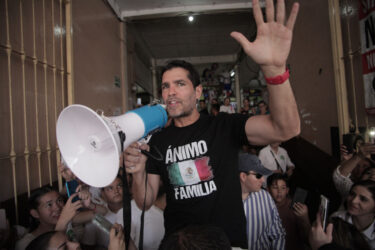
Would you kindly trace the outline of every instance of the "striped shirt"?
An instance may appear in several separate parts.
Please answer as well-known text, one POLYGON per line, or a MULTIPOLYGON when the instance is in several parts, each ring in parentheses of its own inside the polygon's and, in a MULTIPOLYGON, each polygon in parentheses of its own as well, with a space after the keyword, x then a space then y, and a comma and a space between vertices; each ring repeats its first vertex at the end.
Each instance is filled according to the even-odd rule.
POLYGON ((261 250, 272 249, 276 250, 285 249, 285 232, 280 219, 277 208, 272 198, 268 192, 262 189, 259 191, 250 193, 246 200, 243 201, 244 208, 247 222, 248 249, 261 250))

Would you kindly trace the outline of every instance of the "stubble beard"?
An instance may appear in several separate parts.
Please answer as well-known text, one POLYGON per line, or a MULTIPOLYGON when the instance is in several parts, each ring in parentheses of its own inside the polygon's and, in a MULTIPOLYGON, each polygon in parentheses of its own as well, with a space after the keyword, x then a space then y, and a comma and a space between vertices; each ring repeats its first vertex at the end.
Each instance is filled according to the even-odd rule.
POLYGON ((194 107, 192 107, 188 110, 182 110, 182 112, 175 114, 175 115, 168 111, 169 116, 174 119, 176 119, 190 116, 193 113, 194 107))

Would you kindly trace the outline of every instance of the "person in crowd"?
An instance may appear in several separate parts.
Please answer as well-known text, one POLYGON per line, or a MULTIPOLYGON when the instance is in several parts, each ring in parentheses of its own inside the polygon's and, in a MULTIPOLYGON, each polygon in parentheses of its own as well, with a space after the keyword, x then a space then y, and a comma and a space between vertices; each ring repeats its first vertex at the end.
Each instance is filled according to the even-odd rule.
POLYGON ((343 160, 333 173, 333 181, 337 190, 340 194, 342 199, 346 199, 348 195, 350 189, 354 182, 361 180, 362 174, 364 179, 370 178, 375 181, 375 176, 369 175, 373 171, 368 168, 371 167, 375 167, 374 162, 370 158, 371 154, 375 154, 375 145, 367 143, 368 144, 363 144, 358 147, 358 152, 354 154, 352 153, 349 154, 346 147, 343 145, 341 145, 341 155, 343 160), (364 171, 365 169, 368 170, 366 175, 363 175, 364 171))
POLYGON ((213 116, 217 116, 219 114, 220 110, 220 106, 217 104, 212 104, 211 109, 211 115, 213 116))
MULTIPOLYGON (((121 176, 118 175, 112 183, 106 187, 102 188, 101 195, 103 200, 105 201, 108 208, 108 212, 103 217, 113 224, 117 223, 123 226, 123 185, 122 181, 121 176)), ((92 223, 86 224, 84 236, 82 240, 82 244, 86 246, 93 246, 101 248, 106 248, 110 242, 110 235, 105 233, 92 223)), ((158 246, 162 238, 164 234, 163 226, 163 222, 152 226, 160 228, 158 232, 153 232, 156 234, 151 234, 149 225, 145 223, 144 236, 144 250, 152 249, 158 246), (151 244, 151 248, 148 247, 149 240, 156 244, 157 246, 151 244), (159 241, 156 243, 154 239, 158 237, 159 235, 159 241), (161 231, 162 235, 160 237, 161 231)), ((131 231, 131 236, 130 242, 129 249, 136 249, 134 242, 134 233, 131 231)), ((132 217, 132 221, 131 230, 135 230, 136 229, 133 224, 136 221, 133 221, 134 208, 132 206, 131 210, 132 217)), ((147 211, 145 215, 146 218, 145 222, 148 222, 147 218, 149 218, 147 211)))
POLYGON ((203 99, 204 100, 200 100, 199 102, 200 112, 199 110, 200 114, 204 114, 209 115, 209 114, 206 104, 205 100, 203 99))
POLYGON ((227 96, 224 100, 224 104, 220 106, 220 112, 223 112, 231 114, 235 113, 235 111, 233 107, 230 103, 230 98, 228 97, 227 96))
POLYGON ((195 104, 202 93, 199 74, 190 63, 178 60, 170 62, 162 71, 162 96, 169 115, 173 120, 170 126, 153 135, 149 145, 133 143, 124 152, 126 171, 133 174, 133 196, 139 207, 149 208, 155 201, 161 179, 166 189, 167 204, 164 214, 166 236, 189 224, 211 224, 223 228, 233 246, 249 247, 246 235, 246 221, 241 196, 241 189, 236 168, 238 164, 238 151, 245 140, 256 145, 265 145, 278 141, 287 140, 300 133, 300 121, 296 104, 286 70, 286 62, 290 49, 292 37, 292 31, 298 12, 299 4, 295 3, 287 20, 284 12, 285 4, 283 0, 279 1, 275 9, 272 1, 267 1, 267 22, 265 22, 258 0, 253 0, 253 11, 258 30, 257 37, 251 44, 241 33, 232 32, 231 36, 239 42, 247 55, 260 65, 268 83, 271 115, 247 116, 239 114, 221 114, 215 117, 200 115, 195 104), (155 151, 155 146, 163 157, 162 161, 146 157, 139 149, 155 151), (276 8, 277 15, 273 15, 276 8))
POLYGON ((338 211, 331 215, 332 219, 333 218, 337 217, 355 226, 356 229, 361 232, 371 249, 375 249, 375 186, 375 182, 371 180, 365 180, 354 183, 351 188, 348 196, 346 200, 346 210, 338 211))
POLYGON ((257 115, 257 106, 254 105, 250 107, 250 113, 249 111, 250 115, 257 115))
POLYGON ((284 148, 280 147, 280 143, 278 142, 274 142, 276 143, 272 143, 260 150, 259 154, 259 158, 264 166, 269 169, 275 173, 287 174, 289 178, 293 173, 295 166, 289 157, 288 153, 287 152, 284 148))
MULTIPOLYGON (((64 232, 58 231, 50 231, 40 235, 31 242, 25 250, 43 250, 58 249, 77 250, 81 250, 80 243, 71 241, 64 232)), ((110 231, 110 242, 107 250, 125 250, 125 244, 123 230, 120 224, 114 224, 110 231)))
POLYGON ((90 196, 87 192, 79 190, 68 199, 65 205, 63 197, 56 191, 49 187, 42 187, 32 192, 28 201, 31 220, 31 224, 29 232, 21 239, 16 244, 15 249, 25 249, 30 242, 38 236, 46 232, 55 230, 60 231, 66 231, 69 223, 71 222, 82 223, 87 217, 86 213, 82 213, 82 216, 74 217, 79 213, 78 209, 90 206, 90 196), (72 201, 75 197, 79 197, 81 199, 73 203, 72 201))
POLYGON ((267 178, 267 186, 268 190, 275 202, 284 228, 286 232, 286 249, 291 250, 297 250, 304 249, 305 245, 308 240, 308 235, 311 227, 308 215, 308 209, 306 205, 302 203, 297 202, 293 204, 291 199, 289 196, 289 181, 286 175, 277 173, 273 174, 267 178))
POLYGON ((327 226, 325 230, 323 230, 321 217, 320 212, 318 212, 316 220, 313 224, 309 234, 309 239, 310 245, 312 250, 349 250, 354 249, 369 250, 371 249, 369 245, 363 236, 352 224, 348 223, 343 220, 339 218, 331 218, 330 222, 327 226))
MULTIPOLYGON (((107 206, 108 210, 104 217, 106 219, 113 224, 118 221, 118 217, 122 214, 123 202, 123 192, 122 194, 123 188, 122 183, 121 176, 117 176, 113 182, 109 185, 101 189, 101 196, 107 206)), ((91 221, 91 223, 86 224, 85 229, 84 236, 81 242, 87 246, 94 246, 106 248, 109 243, 109 235, 105 233, 101 230, 95 225, 91 221)))
POLYGON ((259 101, 257 105, 258 109, 258 115, 265 115, 270 113, 268 107, 268 106, 265 101, 260 101, 260 103, 259 101))
POLYGON ((166 238, 163 241, 159 249, 162 250, 184 250, 188 249, 201 250, 232 250, 230 242, 225 233, 221 228, 213 226, 207 225, 189 225, 171 234, 166 238))
POLYGON ((242 114, 249 115, 251 112, 250 103, 248 98, 245 98, 243 101, 243 106, 241 108, 240 113, 242 114))
POLYGON ((239 154, 239 174, 241 186, 243 203, 246 216, 247 226, 248 249, 252 249, 256 250, 261 249, 276 249, 280 250, 285 248, 285 232, 276 206, 271 196, 266 190, 262 189, 262 185, 264 181, 263 177, 271 174, 273 172, 264 167, 256 155, 248 154, 239 154))

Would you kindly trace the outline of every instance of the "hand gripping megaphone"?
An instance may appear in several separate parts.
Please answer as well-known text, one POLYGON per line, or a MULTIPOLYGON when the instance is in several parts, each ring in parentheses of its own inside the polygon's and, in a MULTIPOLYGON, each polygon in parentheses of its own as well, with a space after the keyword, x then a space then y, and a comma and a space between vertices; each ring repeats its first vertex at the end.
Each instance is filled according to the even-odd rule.
POLYGON ((77 104, 66 107, 60 114, 57 123, 56 132, 57 140, 61 154, 68 166, 77 177, 90 186, 99 187, 104 187, 109 185, 115 178, 118 172, 122 141, 119 135, 120 130, 124 133, 123 149, 125 149, 132 143, 146 136, 156 130, 164 127, 168 119, 166 111, 160 104, 148 105, 142 107, 128 112, 120 116, 106 117, 102 114, 100 115, 88 107, 77 104))

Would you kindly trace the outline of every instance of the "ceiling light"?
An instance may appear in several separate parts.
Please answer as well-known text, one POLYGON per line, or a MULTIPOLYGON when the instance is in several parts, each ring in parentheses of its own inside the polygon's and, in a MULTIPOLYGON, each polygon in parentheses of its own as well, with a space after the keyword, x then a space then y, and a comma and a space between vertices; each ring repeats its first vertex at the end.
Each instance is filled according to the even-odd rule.
POLYGON ((188 18, 189 23, 190 22, 193 22, 194 20, 194 16, 190 15, 188 18))
POLYGON ((235 74, 235 71, 233 69, 230 73, 230 75, 232 78, 235 74))

